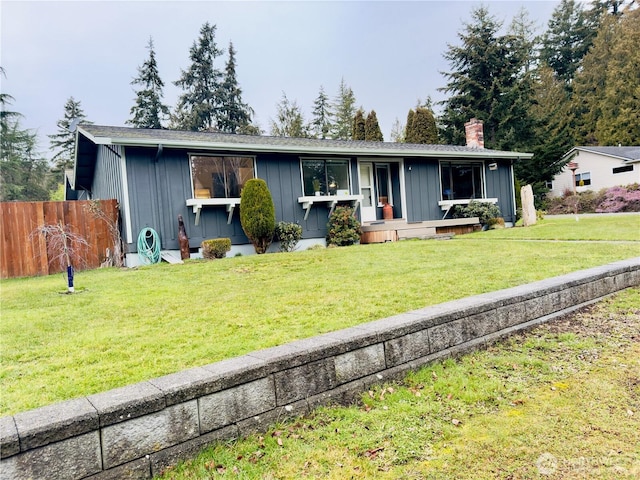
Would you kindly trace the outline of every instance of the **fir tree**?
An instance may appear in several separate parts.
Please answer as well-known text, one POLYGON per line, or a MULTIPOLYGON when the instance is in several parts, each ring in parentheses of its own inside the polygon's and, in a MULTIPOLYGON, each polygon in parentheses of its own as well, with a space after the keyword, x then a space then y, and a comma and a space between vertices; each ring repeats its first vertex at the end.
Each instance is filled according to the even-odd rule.
POLYGON ((383 136, 378 122, 377 117, 375 110, 371 110, 371 112, 367 116, 365 124, 365 140, 370 141, 383 142, 383 136))
POLYGON ((200 28, 200 36, 192 45, 189 56, 192 63, 187 70, 182 70, 180 79, 173 83, 182 88, 184 92, 179 98, 176 112, 171 123, 177 128, 194 131, 210 130, 218 128, 217 121, 220 108, 219 90, 222 72, 214 66, 215 59, 224 53, 218 48, 215 41, 216 25, 211 25, 207 22, 200 28))
POLYGON ((238 84, 236 72, 235 51, 232 43, 230 41, 228 52, 229 56, 226 65, 224 77, 219 93, 220 107, 218 122, 218 127, 220 131, 228 133, 239 133, 239 131, 247 131, 250 124, 253 111, 247 104, 243 103, 241 96, 242 92, 238 84))
POLYGON ((526 150, 534 154, 532 159, 516 161, 514 165, 515 177, 523 184, 532 184, 535 199, 543 199, 548 189, 546 185, 563 167, 558 161, 573 145, 568 97, 564 82, 557 78, 551 68, 543 65, 537 72, 538 80, 534 86, 534 100, 531 106, 531 115, 536 121, 533 134, 536 140, 533 146, 526 150))
POLYGON ((352 90, 348 87, 343 78, 340 84, 338 93, 335 99, 333 108, 335 117, 335 122, 333 126, 332 137, 336 139, 350 140, 353 126, 353 121, 356 109, 355 108, 356 99, 352 90))
POLYGON ((329 103, 329 99, 322 86, 320 88, 318 96, 314 102, 313 115, 311 123, 315 137, 323 139, 327 138, 332 126, 331 120, 332 116, 331 107, 329 103))
POLYGON ((612 55, 612 49, 616 40, 618 19, 612 16, 603 21, 591 48, 582 61, 583 68, 576 74, 572 86, 571 105, 575 123, 573 130, 573 136, 577 145, 599 145, 595 132, 597 123, 602 115, 603 99, 605 95, 605 88, 607 84, 608 70, 608 65, 612 55))
POLYGON ((86 120, 86 116, 81 106, 81 102, 70 97, 64 105, 64 117, 56 123, 57 127, 57 133, 48 136, 50 139, 50 150, 55 152, 51 160, 54 164, 54 172, 58 173, 73 167, 75 151, 75 127, 80 123, 90 124, 93 123, 86 120))
POLYGON ((283 91, 282 99, 277 106, 278 113, 276 120, 271 120, 271 135, 283 137, 296 137, 300 138, 308 137, 308 130, 301 110, 296 101, 291 102, 283 91))
POLYGON ((351 137, 352 140, 366 140, 366 135, 365 130, 366 124, 362 108, 359 108, 356 112, 354 117, 352 130, 351 137))
POLYGON ((597 121, 595 134, 600 145, 640 145, 640 84, 639 79, 640 53, 640 9, 633 10, 627 9, 617 25, 616 32, 616 40, 611 48, 611 55, 607 67, 606 81, 604 90, 604 94, 601 98, 600 117, 597 121))
MULTIPOLYGON (((452 67, 452 71, 444 74, 448 79, 448 85, 440 90, 450 94, 448 99, 444 102, 445 108, 441 120, 444 126, 443 134, 446 142, 452 144, 465 144, 464 124, 471 118, 481 118, 484 122, 485 147, 493 148, 512 126, 506 119, 514 116, 510 105, 518 94, 518 83, 524 69, 523 59, 520 49, 513 49, 513 39, 511 35, 499 35, 502 24, 489 14, 487 8, 481 7, 472 11, 473 23, 466 24, 463 32, 459 34, 461 45, 457 46, 449 45, 445 57, 452 67)), ((521 132, 514 132, 516 136, 521 132)))
POLYGON ((560 4, 556 7, 549 22, 547 31, 543 37, 540 53, 541 60, 552 68, 558 78, 562 80, 569 89, 575 74, 579 68, 582 59, 589 49, 597 31, 589 20, 588 14, 576 0, 561 0, 560 4))
POLYGON ((169 114, 169 108, 162 103, 164 83, 160 77, 155 54, 153 39, 150 37, 147 47, 149 54, 148 58, 138 70, 138 76, 130 83, 133 85, 139 85, 140 89, 136 93, 136 101, 130 112, 132 118, 126 122, 138 128, 158 129, 163 128, 163 121, 166 120, 169 114))
POLYGON ((397 117, 393 123, 390 137, 392 142, 399 143, 405 143, 404 127, 397 117))
MULTIPOLYGON (((7 109, 14 98, 4 92, 0 96, 0 172, 0 201, 44 201, 49 199, 49 190, 53 187, 50 176, 49 163, 37 152, 37 134, 20 127, 20 114, 7 109)), ((4 70, 0 68, 0 74, 4 76, 4 70)))

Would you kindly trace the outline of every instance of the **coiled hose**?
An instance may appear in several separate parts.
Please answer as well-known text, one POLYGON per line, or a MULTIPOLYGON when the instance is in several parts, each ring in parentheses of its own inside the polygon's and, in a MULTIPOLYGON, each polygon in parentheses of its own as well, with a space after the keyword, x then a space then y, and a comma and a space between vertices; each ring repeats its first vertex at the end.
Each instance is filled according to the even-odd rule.
POLYGON ((139 233, 137 244, 138 255, 142 263, 147 265, 159 263, 161 255, 160 252, 160 243, 158 234, 153 228, 145 228, 139 233))

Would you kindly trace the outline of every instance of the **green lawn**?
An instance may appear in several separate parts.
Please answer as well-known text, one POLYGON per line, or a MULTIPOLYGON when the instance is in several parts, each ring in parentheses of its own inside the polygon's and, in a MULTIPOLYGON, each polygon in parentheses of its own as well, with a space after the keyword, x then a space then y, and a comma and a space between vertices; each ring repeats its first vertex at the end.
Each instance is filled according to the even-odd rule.
POLYGON ((525 283, 640 255, 640 216, 588 217, 572 223, 548 218, 536 227, 483 232, 446 241, 412 241, 257 256, 238 257, 214 261, 192 261, 182 265, 159 265, 135 269, 101 269, 76 274, 76 295, 63 295, 65 281, 62 275, 1 281, 2 320, 0 324, 1 368, 0 414, 10 414, 61 400, 93 393, 291 341, 369 321, 432 304, 525 283), (555 230, 554 238, 588 239, 595 232, 619 231, 626 243, 601 242, 515 241, 525 233, 528 238, 543 238, 549 230, 555 230))
POLYGON ((380 385, 364 393, 359 404, 346 408, 321 408, 306 416, 275 425, 267 433, 211 446, 194 459, 165 471, 163 480, 195 480, 209 478, 260 479, 458 479, 509 479, 600 480, 640 478, 640 382, 640 288, 629 289, 567 319, 559 319, 460 358, 432 364, 408 375, 402 383, 380 385))
POLYGON ((640 212, 636 214, 589 216, 550 216, 533 226, 526 228, 505 229, 486 232, 487 238, 522 239, 568 240, 637 241, 640 230, 640 212))

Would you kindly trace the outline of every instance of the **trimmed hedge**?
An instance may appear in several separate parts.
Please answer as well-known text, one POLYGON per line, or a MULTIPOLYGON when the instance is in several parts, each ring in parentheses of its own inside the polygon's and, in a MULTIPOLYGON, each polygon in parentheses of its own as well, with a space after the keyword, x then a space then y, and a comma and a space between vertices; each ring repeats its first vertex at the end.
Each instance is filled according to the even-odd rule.
POLYGON ((219 238, 215 239, 211 239, 205 240, 201 243, 202 252, 204 259, 214 259, 223 258, 226 256, 226 252, 230 251, 231 247, 231 242, 230 238, 219 238))
POLYGON ((246 235, 253 245, 257 254, 262 254, 266 252, 273 240, 275 229, 275 209, 271 194, 266 183, 263 179, 252 179, 247 181, 241 193, 240 212, 240 218, 242 227, 246 235))

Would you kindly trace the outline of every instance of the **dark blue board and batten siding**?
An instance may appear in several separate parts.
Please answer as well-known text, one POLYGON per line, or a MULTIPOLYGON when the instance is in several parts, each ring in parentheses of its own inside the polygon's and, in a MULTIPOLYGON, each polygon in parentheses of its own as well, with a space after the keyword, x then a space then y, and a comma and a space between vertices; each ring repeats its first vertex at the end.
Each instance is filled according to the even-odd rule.
POLYGON ((91 198, 104 200, 116 198, 120 206, 120 214, 123 226, 125 224, 126 218, 126 213, 122 207, 125 196, 124 194, 123 175, 123 148, 119 146, 113 146, 99 145, 96 152, 95 171, 91 188, 91 198))
MULTIPOLYGON (((421 159, 405 159, 405 176, 407 207, 407 221, 415 222, 441 219, 444 213, 438 203, 442 198, 441 193, 439 160, 425 161, 421 159)), ((497 205, 500 209, 502 215, 506 222, 515 222, 515 214, 513 202, 513 186, 510 161, 496 161, 497 170, 490 170, 488 165, 495 161, 488 160, 484 164, 484 169, 486 189, 485 198, 498 198, 497 205)))
POLYGON ((415 159, 407 158, 405 161, 405 176, 407 207, 407 222, 413 222, 435 220, 441 219, 443 214, 438 204, 441 198, 439 179, 440 177, 438 160, 433 160, 415 159))
MULTIPOLYGON (((506 222, 516 223, 516 213, 514 209, 513 198, 513 192, 514 188, 511 170, 511 162, 503 160, 493 161, 485 161, 486 198, 498 198, 497 206, 499 207, 502 216, 506 222), (497 170, 490 170, 488 165, 495 162, 497 165, 497 170)), ((519 191, 515 193, 519 196, 519 191)))
MULTIPOLYGON (((206 206, 202 208, 199 225, 195 226, 195 215, 190 207, 186 207, 186 199, 191 198, 192 194, 189 165, 189 153, 199 153, 194 150, 164 149, 159 156, 156 149, 128 147, 126 151, 127 173, 130 201, 132 240, 128 245, 128 252, 137 252, 137 238, 141 230, 148 227, 157 231, 160 237, 162 249, 174 250, 179 248, 177 237, 177 215, 183 215, 191 248, 198 248, 204 239, 228 237, 234 245, 250 243, 241 227, 238 207, 234 212, 232 222, 228 224, 228 214, 224 206, 206 206)), ((299 155, 278 153, 261 154, 214 152, 207 151, 202 154, 243 155, 255 158, 256 176, 265 180, 272 194, 277 221, 295 222, 303 226, 303 238, 322 238, 326 237, 329 208, 323 203, 312 206, 307 219, 298 198, 303 195, 299 155)), ((358 192, 357 171, 357 161, 350 159, 353 192, 358 192)))

